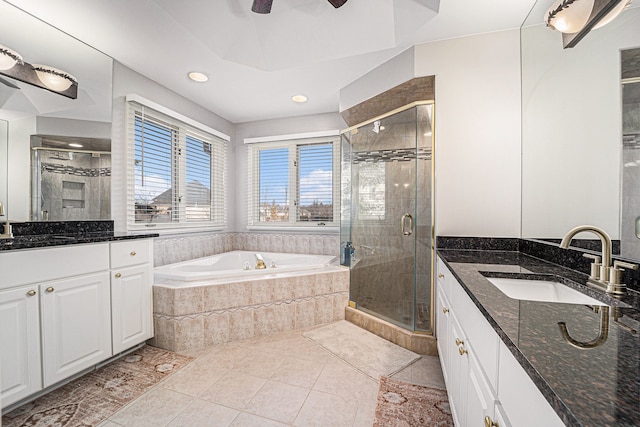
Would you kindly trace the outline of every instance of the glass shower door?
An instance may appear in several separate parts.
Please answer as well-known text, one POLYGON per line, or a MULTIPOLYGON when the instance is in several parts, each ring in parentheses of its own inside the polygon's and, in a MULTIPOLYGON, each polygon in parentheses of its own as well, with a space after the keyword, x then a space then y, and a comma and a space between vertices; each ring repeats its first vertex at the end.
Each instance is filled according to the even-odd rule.
POLYGON ((431 134, 432 104, 417 106, 346 131, 342 140, 342 213, 341 220, 342 262, 349 265, 351 278, 350 297, 357 308, 409 330, 430 331, 431 279, 432 250, 431 239, 432 218, 431 211, 431 134))

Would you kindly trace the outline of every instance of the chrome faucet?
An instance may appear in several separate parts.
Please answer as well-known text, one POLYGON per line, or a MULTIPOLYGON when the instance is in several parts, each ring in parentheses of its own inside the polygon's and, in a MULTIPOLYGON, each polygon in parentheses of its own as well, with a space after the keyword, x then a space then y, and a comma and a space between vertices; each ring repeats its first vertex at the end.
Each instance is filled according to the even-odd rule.
POLYGON ((571 241, 575 235, 581 232, 591 232, 600 238, 601 242, 601 250, 602 262, 600 265, 600 257, 589 254, 582 255, 595 261, 591 265, 591 274, 588 282, 604 288, 607 293, 619 295, 626 293, 626 285, 620 283, 621 279, 621 268, 638 270, 638 265, 616 260, 611 267, 612 253, 612 244, 609 235, 603 230, 597 227, 588 225, 582 225, 574 228, 568 231, 561 241, 560 246, 566 250, 569 246, 571 241))
POLYGON ((261 254, 256 253, 255 256, 256 260, 256 264, 255 269, 266 269, 267 267, 265 262, 261 254))
MULTIPOLYGON (((0 234, 0 239, 9 239, 14 237, 12 231, 12 227, 8 219, 5 222, 4 226, 4 230, 2 234, 0 234)), ((0 204, 0 216, 5 216, 4 207, 1 201, 0 204)))

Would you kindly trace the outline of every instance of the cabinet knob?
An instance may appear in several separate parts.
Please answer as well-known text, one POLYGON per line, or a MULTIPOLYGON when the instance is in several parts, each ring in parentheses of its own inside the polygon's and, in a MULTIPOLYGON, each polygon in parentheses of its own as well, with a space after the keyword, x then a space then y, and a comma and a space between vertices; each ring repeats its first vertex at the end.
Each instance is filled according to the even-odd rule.
POLYGON ((121 277, 121 273, 116 273, 115 276, 116 278, 120 278, 121 277))
POLYGON ((131 251, 130 255, 133 256, 137 255, 136 254, 136 252, 135 251, 131 251))
POLYGON ((46 290, 47 293, 51 293, 54 292, 55 289, 52 287, 47 287, 46 290))
POLYGON ((440 273, 438 274, 438 278, 444 278, 444 274, 440 273))
POLYGON ((487 427, 499 427, 499 423, 498 422, 491 419, 491 417, 487 416, 484 419, 484 426, 487 427))
POLYGON ((445 313, 445 314, 449 312, 449 309, 445 307, 441 310, 445 313))
POLYGON ((464 343, 464 341, 459 339, 460 338, 456 338, 455 342, 457 347, 458 346, 465 344, 464 343))
POLYGON ((28 294, 26 295, 31 297, 36 295, 36 291, 34 290, 30 290, 26 293, 28 294))
POLYGON ((459 354, 462 356, 468 353, 466 349, 464 347, 460 347, 459 350, 459 354))

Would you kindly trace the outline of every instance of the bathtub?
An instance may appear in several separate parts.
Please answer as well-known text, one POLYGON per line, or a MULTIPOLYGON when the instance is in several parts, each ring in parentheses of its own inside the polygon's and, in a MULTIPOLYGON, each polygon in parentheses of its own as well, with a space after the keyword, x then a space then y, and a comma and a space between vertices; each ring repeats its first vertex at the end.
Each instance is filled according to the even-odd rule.
POLYGON ((337 261, 337 257, 333 256, 243 251, 232 251, 216 255, 162 266, 154 269, 154 280, 166 279, 186 282, 212 280, 218 279, 235 280, 251 279, 257 276, 268 276, 301 273, 327 268, 337 261), (256 269, 256 254, 262 256, 267 269, 256 269))
POLYGON ((153 303, 154 328, 155 334, 151 344, 172 351, 186 351, 203 347, 305 328, 344 319, 346 306, 349 300, 349 270, 339 265, 334 256, 307 255, 260 252, 268 268, 256 270, 255 251, 233 251, 214 256, 154 268, 153 303), (243 269, 248 261, 250 270, 243 269))

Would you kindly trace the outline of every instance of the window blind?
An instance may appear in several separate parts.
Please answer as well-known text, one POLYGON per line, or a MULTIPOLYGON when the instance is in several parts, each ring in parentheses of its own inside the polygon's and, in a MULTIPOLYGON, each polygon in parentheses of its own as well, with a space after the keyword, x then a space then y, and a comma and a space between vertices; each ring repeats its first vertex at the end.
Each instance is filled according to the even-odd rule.
POLYGON ((249 184, 249 224, 271 226, 337 225, 339 214, 339 178, 338 169, 339 150, 338 137, 324 137, 306 139, 253 143, 248 146, 249 184))
POLYGON ((127 118, 128 138, 128 222, 131 227, 161 227, 165 228, 197 226, 222 226, 226 225, 225 188, 226 144, 224 140, 169 116, 134 102, 128 102, 127 118))

